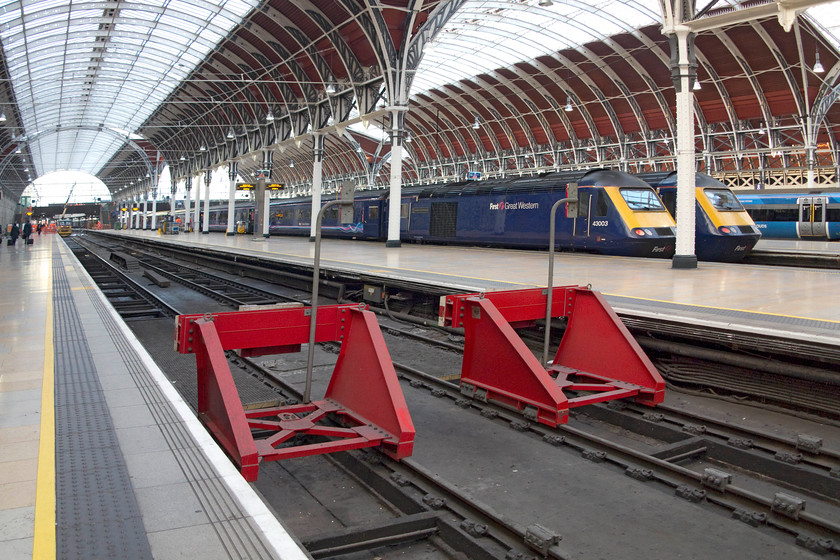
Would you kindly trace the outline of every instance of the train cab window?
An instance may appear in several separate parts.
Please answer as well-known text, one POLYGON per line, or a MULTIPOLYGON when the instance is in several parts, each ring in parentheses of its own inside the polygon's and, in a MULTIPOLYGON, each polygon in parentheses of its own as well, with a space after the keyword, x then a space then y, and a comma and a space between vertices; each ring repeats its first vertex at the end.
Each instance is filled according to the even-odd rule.
POLYGON ((636 211, 665 211, 664 207, 654 191, 649 188, 621 188, 619 191, 630 209, 636 211))
POLYGON ((733 193, 729 189, 709 188, 704 189, 704 193, 707 198, 712 204, 716 210, 723 211, 743 211, 744 209, 733 193))

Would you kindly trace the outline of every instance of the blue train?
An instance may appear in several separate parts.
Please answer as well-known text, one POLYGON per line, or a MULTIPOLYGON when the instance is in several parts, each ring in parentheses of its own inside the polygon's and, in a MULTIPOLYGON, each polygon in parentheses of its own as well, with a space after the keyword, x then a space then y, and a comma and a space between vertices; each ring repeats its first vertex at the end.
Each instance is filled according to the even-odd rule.
MULTIPOLYGON (((760 238, 761 233, 756 224, 731 190, 722 183, 705 173, 695 173, 695 254, 700 261, 737 262, 743 259, 754 247, 760 238)), ((677 172, 644 173, 637 175, 656 189, 672 216, 676 216, 677 172)))
MULTIPOLYGON (((500 180, 468 181, 443 185, 404 188, 401 196, 400 227, 402 241, 547 249, 550 209, 555 201, 565 197, 568 183, 577 183, 579 203, 577 214, 568 216, 562 206, 557 213, 556 241, 558 249, 624 256, 672 257, 675 249, 675 223, 658 196, 648 184, 626 173, 610 170, 551 173, 538 177, 500 180)), ((387 240, 388 208, 388 192, 373 191, 356 193, 354 224, 339 225, 337 208, 329 209, 323 220, 322 235, 373 240, 387 240)), ((271 201, 269 231, 273 234, 310 235, 311 197, 271 201)), ((211 231, 225 231, 227 223, 227 206, 211 207, 209 223, 211 231)), ((253 222, 253 203, 237 205, 236 221, 253 222)))
POLYGON ((738 194, 738 198, 751 216, 762 235, 768 238, 785 239, 840 240, 840 193, 802 194, 738 194))
MULTIPOLYGON (((555 201, 564 197, 568 183, 577 183, 580 203, 575 216, 568 216, 564 207, 558 210, 556 235, 557 249, 615 255, 671 258, 675 249, 675 225, 667 204, 675 205, 675 174, 663 173, 647 176, 660 187, 661 199, 646 181, 615 170, 593 170, 586 172, 549 173, 538 177, 500 180, 468 181, 436 186, 409 187, 402 190, 400 228, 402 241, 514 247, 544 249, 548 244, 549 210, 555 201)), ((698 200, 697 255, 701 260, 735 262, 751 250, 759 236, 758 230, 728 189, 710 177, 698 174, 697 193, 698 200), (701 229, 710 233, 700 236, 701 229)), ((356 193, 354 223, 347 225, 339 224, 337 209, 332 208, 324 218, 322 231, 325 236, 384 241, 387 237, 389 203, 387 190, 356 193)), ((310 235, 311 197, 271 201, 269 231, 273 235, 310 235)), ((211 206, 209 221, 211 231, 226 231, 228 206, 224 205, 211 206)), ((235 222, 245 224, 245 231, 251 233, 255 205, 251 202, 237 202, 235 222)))

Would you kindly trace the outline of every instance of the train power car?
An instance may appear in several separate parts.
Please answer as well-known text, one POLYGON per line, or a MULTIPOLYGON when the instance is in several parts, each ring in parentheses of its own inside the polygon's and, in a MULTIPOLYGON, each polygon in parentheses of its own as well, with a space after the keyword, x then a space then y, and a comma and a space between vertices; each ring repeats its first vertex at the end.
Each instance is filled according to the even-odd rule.
POLYGON ((403 237, 406 241, 487 245, 532 248, 546 248, 549 240, 550 210, 554 202, 565 197, 570 183, 576 183, 579 203, 577 212, 571 215, 562 207, 557 211, 556 240, 558 249, 627 256, 672 257, 675 247, 674 222, 659 198, 647 183, 620 171, 599 169, 585 172, 550 173, 540 177, 509 180, 494 180, 450 186, 430 187, 406 192, 410 198, 403 237))
POLYGON ((751 216, 762 235, 768 238, 787 239, 834 240, 840 239, 840 194, 835 193, 801 194, 763 194, 738 194, 738 199, 751 216))
POLYGON ((57 233, 62 237, 69 237, 72 233, 72 220, 68 218, 61 218, 57 220, 57 233))
MULTIPOLYGON (((739 262, 752 250, 762 235, 755 223, 731 190, 722 183, 707 174, 697 172, 695 176, 695 254, 700 261, 731 262, 739 262)), ((656 189, 671 214, 676 217, 677 172, 643 174, 637 175, 656 189)))

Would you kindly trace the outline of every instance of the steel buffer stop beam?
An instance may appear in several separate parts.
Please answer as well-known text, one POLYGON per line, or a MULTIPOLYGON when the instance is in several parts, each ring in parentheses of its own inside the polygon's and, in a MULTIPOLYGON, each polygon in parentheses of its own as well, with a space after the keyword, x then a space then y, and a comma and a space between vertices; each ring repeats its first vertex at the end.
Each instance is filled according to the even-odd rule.
POLYGON ((519 411, 532 420, 553 426, 567 422, 570 408, 627 397, 650 406, 663 402, 665 383, 644 352, 600 293, 580 286, 553 287, 551 317, 567 317, 567 327, 551 365, 545 368, 516 333, 515 328, 532 326, 546 315, 547 290, 538 288, 477 294, 448 295, 441 298, 439 325, 465 328, 465 348, 460 382, 462 394, 479 400, 496 402, 519 411), (563 391, 574 391, 573 397, 563 391))
POLYGON ((296 352, 309 340, 311 309, 306 307, 254 310, 201 315, 181 315, 176 318, 175 349, 181 353, 195 353, 197 366, 198 416, 237 465, 246 481, 256 481, 260 462, 307 456, 368 447, 377 447, 395 460, 411 456, 415 432, 396 373, 375 316, 357 304, 318 307, 315 342, 341 341, 341 349, 323 401, 244 411, 224 351, 238 349, 244 357, 296 352), (296 436, 318 436, 316 442, 302 441, 296 436), (256 439, 252 430, 270 435, 256 439))

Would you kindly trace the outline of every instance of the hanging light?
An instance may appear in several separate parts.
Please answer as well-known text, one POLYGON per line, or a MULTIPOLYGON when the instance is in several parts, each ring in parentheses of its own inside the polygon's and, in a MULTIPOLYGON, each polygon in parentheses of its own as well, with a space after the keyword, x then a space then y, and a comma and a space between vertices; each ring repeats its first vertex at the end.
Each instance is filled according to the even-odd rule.
POLYGON ((703 88, 699 79, 695 79, 693 86, 693 90, 695 91, 700 90, 703 88))
POLYGON ((272 122, 276 119, 275 118, 272 111, 269 109, 266 115, 265 120, 267 122, 272 122))
POLYGON ((289 166, 290 168, 294 168, 295 165, 293 160, 290 160, 289 166))
POLYGON ((336 92, 336 88, 334 83, 331 80, 327 85, 325 90, 327 94, 333 94, 336 92))
POLYGON ((573 111, 573 105, 572 107, 570 96, 567 96, 567 102, 564 109, 566 112, 570 112, 573 111))
POLYGON ((229 128, 226 138, 231 141, 234 137, 234 131, 232 127, 229 128))
POLYGON ((407 131, 405 140, 407 143, 411 143, 413 139, 410 131, 407 131))
POLYGON ((819 74, 824 72, 824 68, 820 61, 819 56, 819 52, 820 51, 816 50, 816 58, 815 63, 813 68, 813 72, 819 74))
POLYGON ((0 122, 5 122, 7 119, 4 111, 0 111, 0 122))
POLYGON ((179 159, 181 161, 185 161, 185 156, 183 155, 181 155, 179 159))
POLYGON ((474 124, 473 122, 472 128, 477 130, 478 129, 480 128, 480 124, 477 115, 475 118, 474 124))
POLYGON ((205 152, 207 148, 206 147, 204 144, 202 144, 199 149, 201 152, 205 152))

